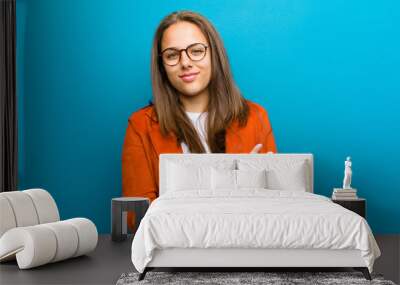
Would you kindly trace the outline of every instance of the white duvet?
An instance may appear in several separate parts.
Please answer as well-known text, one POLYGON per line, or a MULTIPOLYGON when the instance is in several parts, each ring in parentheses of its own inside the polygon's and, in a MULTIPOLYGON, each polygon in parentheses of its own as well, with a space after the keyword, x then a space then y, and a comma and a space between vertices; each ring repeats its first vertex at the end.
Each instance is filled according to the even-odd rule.
POLYGON ((132 244, 132 261, 136 269, 141 273, 152 258, 155 249, 176 248, 259 248, 346 249, 358 249, 370 272, 372 271, 374 260, 380 256, 380 252, 369 226, 364 218, 332 202, 326 197, 306 192, 257 189, 242 189, 238 191, 220 191, 216 192, 200 191, 184 191, 167 193, 153 201, 139 227, 132 244))

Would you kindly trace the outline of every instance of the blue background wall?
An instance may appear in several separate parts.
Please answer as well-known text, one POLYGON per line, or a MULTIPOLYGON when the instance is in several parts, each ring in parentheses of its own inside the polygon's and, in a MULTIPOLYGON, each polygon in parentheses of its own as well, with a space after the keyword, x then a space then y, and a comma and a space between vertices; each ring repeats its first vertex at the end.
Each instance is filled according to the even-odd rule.
POLYGON ((315 156, 315 193, 330 195, 333 187, 342 185, 344 160, 347 155, 352 155, 354 173, 352 186, 359 189, 359 195, 368 199, 368 220, 375 233, 400 233, 399 142, 400 71, 400 6, 399 1, 252 1, 178 1, 34 0, 17 0, 17 46, 20 154, 19 159, 19 188, 42 187, 50 191, 57 202, 63 219, 79 216, 88 217, 95 222, 100 232, 110 232, 110 198, 121 195, 121 150, 128 117, 132 112, 145 105, 151 97, 149 60, 152 36, 161 18, 174 10, 191 9, 207 16, 220 32, 228 52, 235 78, 245 97, 262 105, 268 110, 273 127, 279 152, 312 152, 315 156))

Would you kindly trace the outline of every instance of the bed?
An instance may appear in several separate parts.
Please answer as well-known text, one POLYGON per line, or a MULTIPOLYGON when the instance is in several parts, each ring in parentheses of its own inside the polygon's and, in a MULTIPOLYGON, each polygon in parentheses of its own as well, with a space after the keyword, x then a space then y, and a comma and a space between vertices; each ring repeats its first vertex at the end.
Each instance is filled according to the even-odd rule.
POLYGON ((246 268, 295 267, 350 267, 362 271, 366 279, 370 280, 374 262, 381 254, 366 219, 332 202, 329 198, 313 193, 313 154, 160 154, 160 180, 159 197, 153 201, 141 222, 133 239, 131 256, 133 264, 140 274, 139 280, 143 279, 148 271, 155 268, 192 267, 227 267, 242 270, 246 268))

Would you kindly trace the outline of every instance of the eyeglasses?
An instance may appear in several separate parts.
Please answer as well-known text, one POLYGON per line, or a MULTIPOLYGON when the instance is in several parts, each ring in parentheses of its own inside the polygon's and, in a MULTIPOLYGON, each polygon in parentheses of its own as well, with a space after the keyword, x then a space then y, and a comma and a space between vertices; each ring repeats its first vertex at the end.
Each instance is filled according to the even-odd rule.
POLYGON ((164 63, 170 66, 174 66, 178 64, 181 58, 181 53, 183 50, 192 61, 198 61, 202 60, 205 56, 206 55, 207 47, 205 44, 199 43, 195 43, 186 47, 186 49, 166 48, 168 49, 163 50, 160 54, 164 63))

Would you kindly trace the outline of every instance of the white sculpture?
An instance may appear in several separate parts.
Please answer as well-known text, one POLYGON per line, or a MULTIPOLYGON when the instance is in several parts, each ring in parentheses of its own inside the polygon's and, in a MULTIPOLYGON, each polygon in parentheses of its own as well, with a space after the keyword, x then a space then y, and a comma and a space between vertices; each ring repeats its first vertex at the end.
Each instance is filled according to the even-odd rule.
POLYGON ((343 189, 353 189, 351 188, 352 170, 352 166, 351 157, 347 157, 345 163, 344 177, 343 184, 343 189))

